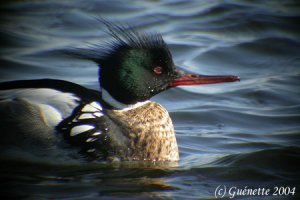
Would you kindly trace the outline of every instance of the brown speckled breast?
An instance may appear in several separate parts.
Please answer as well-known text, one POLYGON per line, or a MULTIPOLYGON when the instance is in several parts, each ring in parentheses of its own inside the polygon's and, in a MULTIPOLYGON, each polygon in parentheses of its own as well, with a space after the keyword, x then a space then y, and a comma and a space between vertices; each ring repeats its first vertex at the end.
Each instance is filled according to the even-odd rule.
POLYGON ((177 143, 172 122, 170 117, 168 113, 161 105, 154 102, 150 102, 143 105, 133 109, 127 110, 113 110, 107 113, 114 122, 120 126, 121 126, 124 131, 123 135, 124 134, 129 140, 128 154, 125 160, 139 160, 162 161, 175 161, 179 160, 179 156, 177 143))

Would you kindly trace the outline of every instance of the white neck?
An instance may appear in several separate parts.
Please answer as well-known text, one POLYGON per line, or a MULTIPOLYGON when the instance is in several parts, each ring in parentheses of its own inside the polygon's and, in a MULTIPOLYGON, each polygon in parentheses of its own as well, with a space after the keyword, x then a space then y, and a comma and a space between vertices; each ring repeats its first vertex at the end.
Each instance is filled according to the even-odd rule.
POLYGON ((142 102, 138 102, 134 104, 124 104, 120 102, 110 95, 106 90, 102 88, 102 97, 105 102, 110 105, 118 109, 123 110, 130 110, 138 107, 150 102, 149 100, 142 102))

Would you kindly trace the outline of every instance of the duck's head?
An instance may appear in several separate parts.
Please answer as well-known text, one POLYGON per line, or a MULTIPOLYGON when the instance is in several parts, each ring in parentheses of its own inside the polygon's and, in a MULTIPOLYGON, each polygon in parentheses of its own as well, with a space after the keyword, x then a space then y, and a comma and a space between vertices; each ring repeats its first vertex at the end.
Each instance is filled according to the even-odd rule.
POLYGON ((195 85, 231 82, 239 80, 238 76, 206 76, 187 73, 175 67, 170 50, 160 34, 156 33, 149 34, 138 32, 131 28, 108 23, 105 23, 114 39, 113 41, 106 44, 104 53, 99 54, 95 50, 93 60, 98 63, 100 67, 99 74, 99 79, 102 90, 103 97, 108 103, 117 108, 123 107, 120 105, 128 105, 147 100, 159 93, 170 88, 182 85, 195 85))

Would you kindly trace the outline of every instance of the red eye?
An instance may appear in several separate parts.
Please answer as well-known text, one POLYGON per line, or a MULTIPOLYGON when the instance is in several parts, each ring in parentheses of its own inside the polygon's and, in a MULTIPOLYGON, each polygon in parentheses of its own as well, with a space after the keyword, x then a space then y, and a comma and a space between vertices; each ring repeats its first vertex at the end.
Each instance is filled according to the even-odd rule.
POLYGON ((153 69, 153 70, 155 74, 161 74, 162 72, 162 68, 159 66, 158 66, 153 69))

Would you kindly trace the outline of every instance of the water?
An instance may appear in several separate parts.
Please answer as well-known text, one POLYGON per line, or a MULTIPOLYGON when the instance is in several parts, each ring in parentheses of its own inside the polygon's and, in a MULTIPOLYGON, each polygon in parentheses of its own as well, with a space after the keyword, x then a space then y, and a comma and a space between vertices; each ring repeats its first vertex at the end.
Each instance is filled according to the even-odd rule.
MULTIPOLYGON (((273 195, 275 187, 296 188, 296 195, 300 194, 300 174, 299 170, 300 148, 300 68, 300 31, 299 27, 300 5, 296 0, 276 1, 209 0, 195 1, 100 1, 13 1, 1 4, 1 64, 0 75, 1 81, 20 79, 47 78, 65 79, 97 90, 97 66, 92 62, 68 58, 60 52, 69 47, 84 47, 90 43, 100 43, 110 39, 103 31, 105 27, 94 18, 100 16, 109 20, 132 24, 140 30, 161 32, 171 49, 176 65, 186 70, 203 74, 226 74, 239 75, 242 82, 219 85, 184 87, 169 90, 152 98, 166 107, 172 117, 179 145, 181 161, 177 164, 163 165, 156 163, 75 163, 66 161, 56 162, 49 160, 29 159, 1 162, 1 185, 0 192, 3 197, 23 199, 188 199, 215 199, 215 191, 218 186, 226 186, 228 199, 230 188, 270 188, 273 195)), ((242 195, 233 199, 297 199, 290 195, 267 196, 257 195, 252 196, 242 195)))

